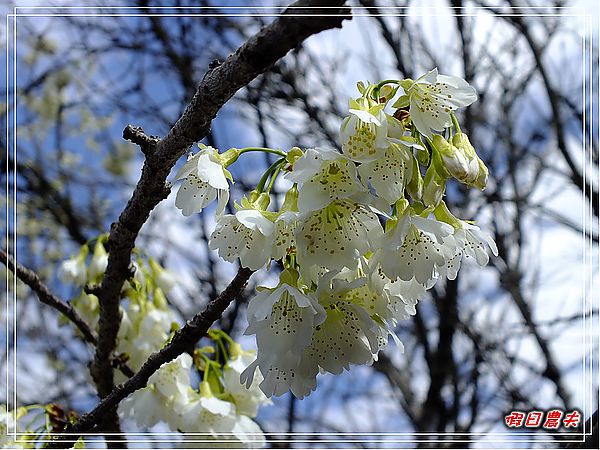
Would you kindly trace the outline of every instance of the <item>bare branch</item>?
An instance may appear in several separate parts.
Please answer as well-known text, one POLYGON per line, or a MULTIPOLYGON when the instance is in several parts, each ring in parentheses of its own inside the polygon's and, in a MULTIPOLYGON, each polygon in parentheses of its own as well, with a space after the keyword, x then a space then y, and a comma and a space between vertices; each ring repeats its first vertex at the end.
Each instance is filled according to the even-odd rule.
POLYGON ((76 441, 80 434, 95 430, 98 426, 110 412, 115 410, 120 401, 138 389, 145 387, 151 375, 158 370, 160 366, 171 361, 186 351, 205 335, 212 324, 221 317, 225 310, 235 298, 244 288, 253 271, 246 268, 240 268, 232 281, 220 295, 209 303, 204 310, 196 315, 174 334, 173 339, 161 350, 152 354, 136 374, 123 384, 115 387, 93 410, 86 414, 82 415, 76 423, 65 431, 76 435, 68 435, 48 446, 56 448, 71 441, 76 441))
POLYGON ((73 307, 69 303, 62 300, 52 293, 48 287, 39 277, 34 271, 16 262, 12 256, 7 253, 4 249, 0 249, 0 261, 22 281, 30 287, 36 294, 41 302, 55 309, 61 313, 66 317, 79 329, 86 341, 94 345, 97 343, 97 338, 91 328, 73 307))
MULTIPOLYGON (((110 358, 116 346, 116 341, 121 319, 119 305, 121 289, 128 275, 132 250, 139 231, 156 205, 169 194, 170 188, 165 179, 176 162, 191 145, 205 137, 209 131, 211 122, 221 107, 240 89, 269 68, 278 60, 310 36, 324 30, 341 26, 342 21, 349 17, 347 8, 333 9, 318 9, 322 6, 341 6, 345 0, 301 0, 291 5, 279 18, 252 37, 221 64, 214 66, 205 74, 190 103, 167 135, 148 151, 140 178, 131 198, 116 222, 112 224, 108 241, 109 257, 107 269, 97 294, 100 304, 98 343, 95 357, 90 369, 100 397, 104 398, 113 392, 114 378, 110 358)), ((148 140, 142 138, 142 130, 127 126, 124 136, 147 146, 148 140)), ((118 421, 114 410, 106 426, 113 430, 118 429, 118 421)))

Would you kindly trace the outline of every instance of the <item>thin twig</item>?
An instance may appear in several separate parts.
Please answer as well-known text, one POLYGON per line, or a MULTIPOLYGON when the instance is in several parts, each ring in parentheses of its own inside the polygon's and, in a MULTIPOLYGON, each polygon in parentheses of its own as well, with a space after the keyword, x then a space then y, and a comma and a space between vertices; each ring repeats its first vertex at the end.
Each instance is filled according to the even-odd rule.
POLYGON ((92 411, 81 416, 78 421, 65 431, 72 434, 63 436, 57 441, 50 444, 48 448, 57 448, 77 440, 81 434, 95 430, 107 414, 116 409, 120 401, 138 389, 145 387, 151 375, 159 369, 162 365, 171 361, 186 351, 205 335, 214 322, 220 318, 225 310, 230 304, 243 290, 253 271, 246 268, 240 268, 234 278, 221 294, 209 303, 203 311, 197 314, 175 333, 171 341, 159 351, 152 354, 136 374, 123 384, 115 387, 110 394, 103 399, 92 411))
MULTIPOLYGON (((61 313, 73 323, 81 333, 85 341, 93 345, 97 345, 97 339, 96 335, 89 325, 72 306, 69 302, 64 301, 51 292, 50 288, 44 283, 34 271, 20 264, 15 262, 14 258, 3 249, 0 249, 0 261, 10 270, 23 282, 33 290, 41 302, 53 308, 61 313)), ((128 365, 125 361, 118 357, 113 355, 111 362, 112 366, 118 368, 125 376, 130 377, 135 373, 128 365)))
MULTIPOLYGON (((224 104, 240 89, 268 69, 278 60, 310 36, 324 30, 341 26, 343 20, 350 17, 348 8, 319 8, 323 6, 341 6, 345 0, 299 0, 291 5, 282 15, 252 37, 222 63, 211 67, 203 78, 187 108, 164 138, 156 143, 151 152, 145 152, 146 158, 141 175, 132 196, 116 222, 112 224, 108 240, 109 258, 107 268, 98 292, 100 310, 98 340, 95 357, 90 369, 100 397, 104 398, 113 394, 114 376, 110 362, 110 358, 116 346, 116 341, 121 319, 119 305, 121 289, 129 273, 131 253, 140 230, 157 204, 169 195, 170 189, 166 179, 175 163, 192 145, 205 137, 209 131, 211 122, 224 104)), ((105 419, 106 432, 119 428, 115 410, 104 409, 103 414, 110 413, 105 419)), ((125 135, 133 137, 129 131, 134 131, 128 127, 125 135)))
POLYGON ((48 287, 33 270, 27 268, 20 264, 15 262, 14 258, 3 249, 0 249, 0 261, 22 281, 34 291, 41 302, 57 310, 70 320, 79 330, 82 334, 86 341, 94 345, 98 342, 95 334, 87 323, 72 306, 71 304, 62 300, 52 293, 48 287))

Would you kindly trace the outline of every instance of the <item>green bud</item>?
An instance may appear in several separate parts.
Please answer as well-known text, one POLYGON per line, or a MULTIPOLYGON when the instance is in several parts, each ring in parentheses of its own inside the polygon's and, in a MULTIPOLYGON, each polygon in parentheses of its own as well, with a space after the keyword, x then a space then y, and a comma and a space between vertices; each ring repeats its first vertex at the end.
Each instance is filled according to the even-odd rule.
POLYGON ((414 203, 413 201, 412 209, 415 214, 418 215, 422 214, 426 209, 424 204, 423 203, 419 201, 415 201, 414 203))
POLYGON ((408 192, 414 200, 420 200, 422 196, 423 192, 423 180, 420 172, 419 165, 416 158, 412 157, 412 176, 410 181, 406 188, 408 192))
POLYGON ((410 204, 408 200, 404 198, 402 198, 397 201, 395 205, 396 209, 396 216, 399 217, 403 216, 406 210, 409 208, 410 204))
POLYGON ((442 199, 445 189, 445 183, 442 177, 438 175, 433 164, 428 169, 425 175, 424 182, 423 202, 429 206, 437 206, 442 199))
POLYGON ((161 288, 155 288, 153 294, 153 302, 157 309, 163 310, 167 310, 168 308, 168 303, 166 298, 161 288))
POLYGON ((449 210, 447 206, 443 200, 437 206, 433 212, 437 220, 448 224, 452 226, 456 229, 461 228, 461 221, 452 214, 449 210))
POLYGON ((295 269, 287 268, 281 272, 280 275, 280 285, 282 284, 286 284, 293 287, 297 287, 298 283, 299 275, 298 271, 295 269))
POLYGON ((424 149, 417 149, 417 159, 419 163, 420 164, 425 166, 429 165, 430 160, 430 156, 428 151, 427 150, 423 148, 424 149))
POLYGON ((299 194, 296 184, 294 184, 286 193, 284 199, 280 212, 293 211, 298 211, 297 202, 299 194))
MULTIPOLYGON (((255 207, 257 210, 265 211, 268 207, 270 203, 270 194, 263 192, 259 192, 255 189, 249 193, 248 198, 248 203, 255 207)), ((242 204, 244 207, 244 199, 242 199, 242 204)))
POLYGON ((479 167, 479 173, 477 178, 473 184, 474 184, 474 186, 483 191, 486 187, 489 173, 488 169, 481 159, 479 158, 478 157, 479 167))
POLYGON ((293 147, 286 155, 286 159, 289 164, 293 165, 298 159, 304 155, 303 151, 298 147, 293 147))
POLYGON ((218 155, 218 159, 220 160, 221 164, 224 168, 236 162, 240 154, 240 150, 236 148, 231 148, 223 153, 218 155))
POLYGON ((199 389, 201 397, 205 397, 209 398, 214 397, 210 384, 206 381, 202 381, 200 384, 200 389, 199 389))

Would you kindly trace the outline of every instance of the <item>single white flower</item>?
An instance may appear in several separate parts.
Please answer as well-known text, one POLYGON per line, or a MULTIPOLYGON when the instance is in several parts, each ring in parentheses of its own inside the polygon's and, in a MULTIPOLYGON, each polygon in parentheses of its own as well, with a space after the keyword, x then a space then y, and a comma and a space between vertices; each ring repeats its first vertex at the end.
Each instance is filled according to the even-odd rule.
POLYGON ((96 295, 81 292, 79 296, 71 300, 71 304, 91 328, 93 331, 96 327, 99 319, 99 301, 96 295))
POLYGON ((358 102, 365 99, 359 99, 359 101, 351 100, 350 115, 343 120, 340 130, 340 140, 344 154, 353 160, 359 162, 372 161, 381 157, 383 151, 390 144, 387 140, 387 132, 388 121, 387 117, 383 110, 384 105, 379 104, 369 107, 364 100, 361 104, 358 102))
POLYGON ((373 361, 373 355, 377 353, 379 346, 377 336, 379 327, 369 314, 359 303, 366 298, 362 295, 356 295, 358 289, 365 285, 366 279, 358 279, 351 282, 341 279, 334 279, 329 283, 329 275, 324 279, 320 280, 317 295, 327 314, 325 321, 316 327, 311 344, 306 350, 306 357, 314 360, 322 370, 335 374, 340 374, 344 370, 349 370, 349 364, 362 365, 370 365, 373 361))
MULTIPOLYGON (((301 268, 308 268, 312 266, 325 267, 331 270, 339 270, 345 267, 350 268, 355 268, 357 264, 357 258, 379 247, 383 234, 383 230, 377 215, 364 205, 350 200, 335 200, 323 209, 314 212, 309 215, 298 226, 296 234, 298 260, 301 268)), ((308 271, 302 270, 303 277, 307 277, 308 271)))
POLYGON ((147 387, 135 391, 119 404, 118 410, 120 418, 129 418, 134 419, 137 425, 142 428, 149 428, 154 426, 164 420, 165 412, 165 405, 161 397, 151 387, 147 387))
POLYGON ((299 185, 299 193, 297 203, 298 209, 301 213, 305 213, 320 209, 337 199, 345 199, 359 192, 365 191, 365 187, 361 183, 358 178, 355 164, 345 156, 332 149, 320 148, 308 149, 294 164, 293 171, 286 175, 289 180, 299 185))
MULTIPOLYGON (((245 415, 238 415, 232 430, 232 437, 233 437, 246 448, 257 449, 265 447, 266 443, 266 439, 261 429, 257 423, 249 417, 245 415)), ((237 447, 236 443, 232 441, 232 447, 237 447)))
POLYGON ((259 383, 263 380, 261 375, 256 376, 253 383, 247 388, 240 380, 240 376, 255 359, 255 355, 249 352, 245 352, 229 360, 223 369, 223 385, 225 389, 233 398, 236 408, 237 414, 252 417, 256 417, 259 406, 273 403, 259 388, 259 383))
POLYGON ((103 275, 107 267, 108 263, 108 255, 102 242, 99 239, 95 245, 91 261, 89 267, 89 277, 92 281, 96 279, 101 275, 103 275))
POLYGON ((168 339, 172 324, 177 321, 171 310, 163 310, 147 305, 148 309, 141 310, 138 305, 130 301, 126 313, 127 320, 122 322, 121 327, 123 331, 119 333, 119 338, 118 353, 125 353, 129 355, 129 363, 135 370, 139 369, 148 357, 154 352, 160 349, 168 339))
POLYGON ((182 404, 187 400, 187 394, 190 387, 190 370, 192 366, 192 358, 189 354, 184 353, 172 361, 164 364, 149 378, 148 383, 153 384, 157 392, 166 398, 170 402, 182 404))
POLYGON ((438 274, 438 268, 446 264, 442 247, 444 243, 443 238, 453 233, 453 228, 447 224, 436 220, 428 219, 413 215, 407 211, 398 221, 387 228, 383 240, 380 251, 380 262, 382 270, 392 280, 399 278, 408 282, 414 277, 418 282, 428 287, 438 274))
POLYGON ((233 262, 239 258, 242 266, 254 270, 258 270, 268 263, 271 257, 274 238, 275 226, 272 221, 268 219, 257 209, 248 208, 238 210, 235 215, 226 214, 220 217, 209 241, 209 248, 218 251, 220 257, 226 261, 233 262))
POLYGON ((461 227, 455 230, 454 237, 458 245, 462 250, 466 258, 474 258, 478 265, 483 267, 489 263, 489 255, 487 251, 488 246, 494 256, 498 256, 498 250, 495 242, 490 236, 482 232, 479 227, 476 226, 463 221, 461 221, 461 227))
POLYGON ((373 298, 372 302, 379 302, 378 307, 371 307, 370 310, 375 310, 382 319, 391 321, 393 323, 406 319, 416 314, 415 305, 425 297, 426 291, 425 287, 413 278, 409 281, 405 281, 401 279, 392 280, 385 275, 379 263, 380 253, 376 253, 362 265, 367 278, 367 285, 372 296, 378 295, 379 299, 373 298), (382 310, 385 304, 386 309, 382 310))
MULTIPOLYGON (((236 417, 234 404, 215 397, 195 394, 191 396, 188 403, 177 409, 171 421, 171 425, 184 432, 200 432, 209 433, 214 437, 222 433, 226 433, 231 431, 235 425, 236 417)), ((200 384, 205 385, 206 381, 200 384)), ((204 389, 201 386, 201 393, 204 389)))
MULTIPOLYGON (((433 136, 431 130, 442 131, 451 124, 450 112, 462 107, 466 107, 478 99, 475 89, 464 80, 458 77, 439 75, 436 68, 419 77, 416 81, 406 80, 402 85, 409 99, 401 98, 402 103, 407 100, 410 107, 409 113, 412 121, 419 132, 429 137, 433 136)), ((404 106, 398 104, 394 106, 404 106)))
POLYGON ((184 433, 183 439, 177 447, 182 448, 262 448, 266 442, 264 435, 258 424, 245 415, 235 415, 231 409, 232 404, 213 397, 200 397, 185 408, 185 414, 191 417, 192 421, 187 418, 179 429, 184 433), (195 432, 203 434, 190 434, 195 432), (212 440, 219 441, 213 443, 212 440))
POLYGON ((200 145, 201 151, 188 157, 188 159, 175 176, 175 180, 185 179, 179 188, 176 198, 176 207, 182 210, 183 215, 187 216, 201 211, 218 197, 217 214, 222 213, 229 199, 229 185, 228 180, 232 179, 231 175, 223 165, 223 161, 219 157, 218 151, 212 147, 200 145))
POLYGON ((157 261, 152 258, 149 258, 149 264, 151 268, 154 280, 158 288, 160 288, 163 292, 167 293, 174 287, 177 282, 177 277, 175 273, 162 267, 157 261))
POLYGON ((314 327, 325 320, 325 312, 322 306, 312 297, 304 294, 297 287, 298 273, 287 268, 281 273, 279 285, 274 289, 266 288, 252 299, 248 306, 247 315, 249 325, 245 332, 246 335, 255 334, 258 348, 258 358, 264 366, 289 352, 300 356, 303 350, 310 344, 314 327))
POLYGON ((62 262, 59 271, 59 275, 62 280, 67 283, 72 283, 78 286, 83 286, 87 280, 87 275, 86 262, 85 260, 87 252, 87 247, 83 247, 86 248, 86 252, 81 252, 75 257, 73 257, 62 262))
POLYGON ((274 223, 275 225, 275 231, 271 255, 274 260, 278 260, 282 259, 291 252, 295 251, 296 245, 295 233, 298 222, 299 213, 294 211, 286 211, 278 215, 274 223))
POLYGON ((370 183, 375 190, 378 196, 382 198, 390 205, 394 203, 404 196, 404 189, 412 175, 412 152, 408 146, 392 143, 385 151, 383 155, 376 160, 362 163, 358 168, 361 179, 366 183, 370 183))
POLYGON ((301 399, 307 396, 316 389, 317 384, 316 377, 319 372, 319 368, 314 358, 309 358, 305 351, 301 358, 291 352, 289 352, 268 364, 260 364, 261 361, 258 359, 251 363, 241 375, 240 381, 248 387, 252 385, 255 375, 256 369, 259 369, 262 379, 259 385, 260 389, 267 397, 280 396, 290 391, 298 398, 301 399))
POLYGON ((441 202, 435 210, 434 213, 438 219, 452 225, 454 229, 453 235, 444 237, 444 242, 447 248, 444 251, 446 262, 446 266, 440 269, 440 274, 452 280, 456 278, 463 257, 468 258, 472 258, 482 267, 486 265, 489 261, 488 247, 493 255, 498 256, 498 251, 497 246, 492 237, 482 232, 480 228, 468 222, 456 218, 449 210, 445 202, 441 202))

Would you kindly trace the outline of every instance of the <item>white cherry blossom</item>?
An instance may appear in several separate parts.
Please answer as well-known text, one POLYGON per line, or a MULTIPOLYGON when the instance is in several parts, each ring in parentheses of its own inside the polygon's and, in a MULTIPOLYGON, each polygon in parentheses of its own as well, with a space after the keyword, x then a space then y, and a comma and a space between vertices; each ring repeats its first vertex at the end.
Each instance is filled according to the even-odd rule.
POLYGON ((436 67, 414 81, 410 80, 402 85, 408 97, 409 111, 411 119, 419 132, 429 137, 433 136, 431 130, 442 131, 451 124, 450 112, 462 107, 468 106, 478 99, 475 89, 464 80, 459 77, 439 75, 436 67))
POLYGON ((301 357, 291 352, 289 352, 267 365, 260 364, 260 360, 256 360, 248 366, 241 376, 241 380, 246 386, 250 386, 254 379, 256 371, 258 368, 263 379, 258 386, 267 397, 280 396, 290 391, 298 398, 302 399, 307 396, 317 388, 316 377, 319 372, 319 368, 315 360, 308 357, 305 351, 301 357))
POLYGON ((482 232, 479 227, 476 226, 463 221, 461 221, 461 227, 455 230, 454 237, 458 245, 462 250, 466 258, 473 258, 479 266, 484 266, 488 264, 489 261, 488 246, 494 256, 498 256, 498 250, 495 242, 490 236, 482 232))
POLYGON ((255 376, 254 382, 247 388, 240 380, 241 375, 254 360, 255 356, 253 352, 243 352, 243 353, 231 358, 223 368, 223 385, 225 389, 232 397, 236 406, 237 415, 245 415, 249 417, 256 417, 259 406, 267 405, 272 403, 259 388, 259 383, 263 380, 260 374, 255 376))
POLYGON ((235 215, 228 214, 220 217, 209 241, 209 248, 218 251, 220 257, 229 262, 234 262, 239 258, 243 267, 247 267, 253 270, 258 270, 270 261, 275 234, 275 226, 272 221, 265 217, 259 209, 247 208, 238 210, 235 215))
POLYGON ((93 253, 89 267, 89 278, 92 280, 96 280, 100 275, 104 274, 108 264, 108 255, 102 242, 99 240, 95 245, 93 253))
POLYGON ((356 101, 351 101, 350 115, 343 120, 340 130, 340 140, 344 154, 353 160, 359 162, 372 161, 379 158, 388 145, 387 136, 388 119, 383 110, 383 105, 377 104, 371 107, 361 104, 356 101))
POLYGON ((332 149, 320 148, 308 149, 294 164, 293 171, 285 176, 291 181, 298 184, 299 190, 297 205, 300 212, 307 213, 324 207, 335 200, 348 198, 355 194, 366 190, 357 177, 357 172, 355 164, 344 155, 332 149))
POLYGON ((296 250, 296 244, 295 233, 298 222, 299 213, 294 211, 286 211, 278 215, 274 223, 275 225, 275 231, 271 255, 274 260, 278 260, 282 259, 287 255, 296 250))
POLYGON ((187 401, 187 393, 190 388, 190 370, 192 366, 192 358, 189 354, 184 353, 172 361, 163 365, 149 378, 148 383, 154 385, 157 392, 159 393, 171 402, 182 404, 187 401))
POLYGON ((85 254, 81 253, 77 256, 66 260, 62 262, 59 270, 59 275, 62 280, 67 283, 72 283, 78 286, 83 286, 87 280, 87 271, 85 258, 85 254))
MULTIPOLYGON (((383 232, 379 219, 376 214, 364 205, 350 200, 336 200, 323 209, 313 212, 304 219, 298 227, 296 235, 298 258, 301 267, 324 266, 332 270, 338 270, 345 267, 352 268, 356 267, 358 257, 375 250, 379 247, 383 232)), ((307 276, 308 271, 303 271, 303 277, 307 276)))
POLYGON ((231 177, 230 173, 226 170, 218 156, 218 151, 211 147, 201 145, 201 151, 188 157, 188 159, 175 176, 175 180, 185 179, 177 193, 175 206, 182 210, 182 215, 187 216, 201 211, 218 197, 217 214, 222 214, 229 198, 229 185, 228 181, 231 177))
POLYGON ((135 391, 119 404, 118 411, 120 417, 133 419, 140 428, 149 428, 154 426, 164 420, 165 405, 160 396, 155 393, 153 388, 147 387, 135 391))
POLYGON ((418 282, 429 287, 431 283, 438 274, 438 268, 446 263, 442 246, 444 245, 443 238, 453 233, 453 228, 449 225, 442 222, 413 215, 407 211, 397 222, 386 230, 380 252, 380 263, 385 274, 392 280, 399 278, 408 282, 414 277, 418 282))
POLYGON ((381 158, 363 163, 357 168, 362 180, 366 183, 370 183, 375 190, 378 196, 386 200, 389 205, 394 203, 404 196, 404 189, 406 184, 410 180, 412 172, 412 154, 410 148, 404 145, 392 143, 385 151, 381 158))

